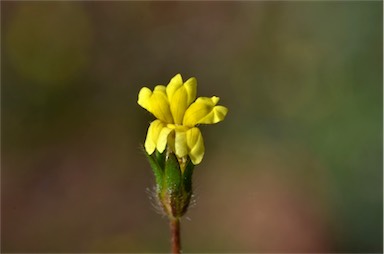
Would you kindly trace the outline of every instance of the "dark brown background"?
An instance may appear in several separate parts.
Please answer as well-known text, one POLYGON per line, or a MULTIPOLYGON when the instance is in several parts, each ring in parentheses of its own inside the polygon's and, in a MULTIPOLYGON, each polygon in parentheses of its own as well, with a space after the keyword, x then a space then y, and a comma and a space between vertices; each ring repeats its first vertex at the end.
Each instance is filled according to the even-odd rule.
POLYGON ((198 96, 220 96, 222 104, 230 109, 225 121, 215 126, 201 126, 207 148, 205 158, 194 172, 195 204, 182 223, 183 248, 188 252, 381 252, 382 245, 382 2, 93 2, 2 2, 2 173, 2 252, 165 252, 169 250, 167 220, 157 214, 149 198, 154 179, 140 147, 144 140, 148 123, 154 118, 136 104, 140 87, 167 83, 174 74, 181 73, 185 79, 194 76, 198 79, 198 96))

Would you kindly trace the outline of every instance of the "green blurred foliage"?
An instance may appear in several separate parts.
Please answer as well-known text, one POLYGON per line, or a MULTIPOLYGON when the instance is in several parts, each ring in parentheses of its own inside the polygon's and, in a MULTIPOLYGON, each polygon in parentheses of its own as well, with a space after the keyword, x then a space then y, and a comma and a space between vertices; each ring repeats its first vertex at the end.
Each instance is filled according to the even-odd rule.
POLYGON ((218 95, 230 111, 225 121, 210 128, 201 127, 207 148, 205 157, 194 173, 195 206, 191 208, 182 224, 184 252, 381 252, 383 233, 383 147, 382 91, 383 50, 382 2, 95 2, 1 2, 2 72, 2 252, 168 252, 169 242, 167 221, 156 213, 156 204, 153 200, 154 177, 141 148, 151 116, 136 104, 140 87, 167 83, 176 73, 181 73, 185 79, 195 75, 198 81, 198 96, 218 95))

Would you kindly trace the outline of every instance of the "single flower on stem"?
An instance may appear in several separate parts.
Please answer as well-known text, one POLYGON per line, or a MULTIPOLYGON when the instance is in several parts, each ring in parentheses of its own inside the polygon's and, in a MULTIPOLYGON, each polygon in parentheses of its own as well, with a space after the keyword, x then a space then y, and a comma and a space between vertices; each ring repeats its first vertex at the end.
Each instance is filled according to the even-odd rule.
POLYGON ((150 124, 144 146, 148 159, 156 177, 157 195, 165 213, 169 216, 172 235, 172 253, 180 253, 180 219, 187 211, 192 193, 192 175, 194 166, 201 163, 205 150, 203 138, 198 125, 201 124, 214 124, 223 121, 228 111, 226 107, 218 105, 219 97, 214 96, 210 98, 206 97, 200 97, 196 99, 197 87, 197 82, 195 78, 190 78, 184 83, 180 74, 178 74, 172 78, 167 86, 157 85, 153 91, 146 87, 144 87, 140 90, 138 98, 138 104, 154 115, 157 119, 150 124))

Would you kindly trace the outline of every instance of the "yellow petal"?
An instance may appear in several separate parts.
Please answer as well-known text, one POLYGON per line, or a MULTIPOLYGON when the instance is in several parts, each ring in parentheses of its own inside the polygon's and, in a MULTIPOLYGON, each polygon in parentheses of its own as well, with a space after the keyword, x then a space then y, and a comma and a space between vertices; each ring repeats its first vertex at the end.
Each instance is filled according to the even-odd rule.
POLYGON ((203 138, 199 129, 195 127, 190 129, 186 132, 186 136, 188 149, 189 158, 190 157, 193 164, 195 165, 199 164, 202 160, 204 155, 205 149, 204 145, 203 138))
POLYGON ((152 95, 152 91, 148 88, 147 87, 143 87, 140 91, 138 97, 138 104, 150 112, 151 112, 150 107, 150 99, 152 95))
POLYGON ((184 117, 183 121, 183 125, 192 127, 198 124, 213 124, 222 121, 225 117, 228 111, 227 107, 221 106, 216 106, 219 100, 219 97, 214 96, 210 98, 204 97, 200 97, 193 103, 189 107, 186 111, 184 117))
POLYGON ((196 78, 193 77, 189 79, 184 83, 184 86, 187 92, 188 96, 188 106, 196 99, 197 87, 197 83, 196 78))
POLYGON ((149 100, 150 107, 150 112, 157 118, 161 120, 166 123, 173 123, 173 118, 170 111, 168 99, 166 94, 166 90, 165 86, 159 86, 156 86, 149 100))
POLYGON ((171 98, 172 99, 174 94, 183 84, 182 76, 179 73, 172 78, 167 86, 166 91, 168 98, 171 102, 171 98))
POLYGON ((170 109, 173 116, 174 122, 177 124, 181 124, 183 120, 184 114, 188 106, 188 96, 186 88, 182 86, 177 89, 173 95, 172 99, 170 99, 170 109))
POLYGON ((144 87, 140 90, 138 98, 138 104, 147 110, 151 113, 157 118, 161 120, 166 123, 173 123, 173 118, 170 111, 168 98, 167 97, 166 90, 165 86, 159 85, 155 87, 153 93, 148 87, 144 87))
POLYGON ((186 156, 188 153, 187 140, 185 131, 177 131, 176 129, 175 134, 175 151, 176 155, 180 158, 186 156))
POLYGON ((167 127, 164 127, 159 134, 159 136, 157 142, 157 149, 161 154, 164 151, 167 145, 168 141, 168 137, 169 135, 172 131, 173 130, 167 127))
POLYGON ((152 154, 154 151, 157 145, 157 141, 160 133, 161 131, 165 126, 160 120, 154 120, 150 125, 148 129, 147 136, 145 142, 145 149, 148 154, 152 154))
POLYGON ((174 123, 178 124, 182 124, 185 112, 189 105, 195 100, 196 94, 196 88, 197 84, 195 78, 191 78, 187 80, 184 85, 182 82, 181 75, 179 74, 173 78, 170 83, 167 87, 167 93, 170 104, 170 108, 174 121, 174 123))

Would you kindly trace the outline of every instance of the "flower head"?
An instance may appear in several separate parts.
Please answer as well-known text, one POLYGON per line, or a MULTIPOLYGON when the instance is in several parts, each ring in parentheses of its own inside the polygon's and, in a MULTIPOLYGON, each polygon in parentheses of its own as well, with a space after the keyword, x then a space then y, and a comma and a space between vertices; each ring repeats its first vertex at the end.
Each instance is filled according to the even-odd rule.
POLYGON ((198 127, 199 124, 214 124, 223 121, 228 111, 226 107, 217 105, 219 97, 214 96, 210 98, 206 97, 200 97, 196 99, 197 83, 196 78, 190 78, 184 83, 180 74, 178 74, 172 78, 167 86, 157 85, 152 92, 148 87, 144 87, 140 90, 138 98, 138 104, 154 115, 157 119, 152 122, 149 127, 145 143, 145 149, 148 154, 152 154, 156 149, 162 154, 167 147, 181 160, 186 161, 188 155, 194 165, 199 164, 204 156, 205 149, 202 135, 198 127))

